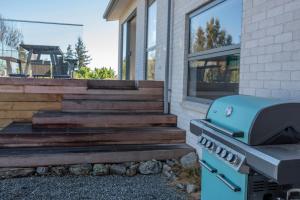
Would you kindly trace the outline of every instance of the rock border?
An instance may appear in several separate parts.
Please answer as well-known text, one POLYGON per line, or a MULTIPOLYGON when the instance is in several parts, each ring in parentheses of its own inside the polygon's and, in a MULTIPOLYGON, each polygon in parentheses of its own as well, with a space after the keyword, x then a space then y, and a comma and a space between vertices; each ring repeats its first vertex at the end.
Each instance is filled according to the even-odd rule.
POLYGON ((130 162, 110 164, 105 164, 101 163, 95 164, 88 164, 90 163, 71 165, 49 166, 42 166, 34 168, 0 168, 0 179, 5 179, 36 176, 42 177, 45 176, 67 176, 71 175, 76 176, 100 176, 115 175, 126 176, 131 177, 139 174, 143 175, 147 175, 162 174, 166 176, 171 185, 175 186, 178 190, 186 192, 190 194, 199 192, 199 187, 193 183, 186 183, 177 182, 179 173, 178 170, 173 170, 173 168, 180 169, 187 169, 192 168, 198 166, 198 158, 196 153, 192 152, 178 159, 173 159, 162 161, 152 160, 140 162, 130 162))

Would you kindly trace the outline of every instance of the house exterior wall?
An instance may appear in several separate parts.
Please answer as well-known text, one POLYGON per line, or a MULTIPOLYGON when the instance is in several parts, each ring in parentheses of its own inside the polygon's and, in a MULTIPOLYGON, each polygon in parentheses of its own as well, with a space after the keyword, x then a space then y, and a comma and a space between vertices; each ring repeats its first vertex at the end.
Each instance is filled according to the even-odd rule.
MULTIPOLYGON (((241 45, 240 88, 240 94, 287 99, 300 99, 300 31, 300 2, 293 0, 244 0, 243 11, 243 21, 241 45)), ((197 139, 189 130, 189 124, 190 120, 198 118, 204 118, 209 106, 208 104, 197 103, 185 100, 186 89, 187 69, 185 63, 185 17, 189 12, 207 2, 206 0, 175 0, 174 5, 172 43, 172 80, 171 113, 178 115, 178 126, 183 129, 187 130, 187 143, 195 147, 197 139)))
MULTIPOLYGON (((240 94, 287 99, 300 99, 300 1, 296 0, 243 0, 243 11, 241 47, 240 86, 240 94)), ((189 131, 189 124, 191 119, 204 118, 209 107, 209 103, 202 103, 186 100, 187 74, 187 67, 185 63, 186 43, 186 15, 210 0, 172 0, 171 27, 171 36, 170 41, 171 45, 170 58, 170 88, 171 93, 170 104, 170 112, 178 116, 178 126, 183 129, 187 130, 187 143, 195 147, 198 138, 189 131)), ((156 80, 165 80, 165 71, 167 44, 167 30, 168 22, 167 20, 168 0, 157 0, 158 11, 157 34, 157 49, 156 80)), ((139 80, 144 78, 146 26, 146 0, 140 0, 137 4, 138 27, 137 30, 137 76, 139 80)))
POLYGON ((240 93, 265 97, 272 97, 286 99, 300 99, 300 14, 300 1, 296 0, 254 0, 250 1, 244 1, 244 22, 242 44, 240 93))

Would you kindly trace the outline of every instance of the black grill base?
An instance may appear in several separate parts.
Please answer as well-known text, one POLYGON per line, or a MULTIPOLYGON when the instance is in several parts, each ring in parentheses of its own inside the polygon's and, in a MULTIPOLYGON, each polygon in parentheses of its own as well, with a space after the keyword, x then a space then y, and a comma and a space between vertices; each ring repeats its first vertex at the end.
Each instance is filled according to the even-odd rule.
POLYGON ((254 173, 248 176, 248 200, 276 200, 277 198, 281 198, 285 199, 286 197, 286 191, 292 187, 288 185, 283 186, 271 181, 265 177, 259 174, 255 173, 254 173))

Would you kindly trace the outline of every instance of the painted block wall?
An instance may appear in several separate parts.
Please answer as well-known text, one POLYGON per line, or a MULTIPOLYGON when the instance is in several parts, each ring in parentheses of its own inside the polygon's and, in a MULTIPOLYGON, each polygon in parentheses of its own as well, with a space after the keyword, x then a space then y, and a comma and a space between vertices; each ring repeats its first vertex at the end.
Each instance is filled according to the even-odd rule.
MULTIPOLYGON (((300 0, 243 0, 243 22, 241 43, 240 94, 289 99, 300 100, 300 0)), ((208 108, 209 104, 188 101, 185 98, 186 94, 187 68, 185 64, 186 43, 185 38, 186 17, 188 13, 208 2, 208 0, 172 0, 171 42, 170 63, 171 70, 170 73, 171 83, 170 87, 171 91, 171 113, 178 115, 178 126, 183 129, 187 130, 187 143, 195 147, 197 140, 196 136, 189 132, 189 124, 190 120, 198 118, 204 118, 208 108)), ((165 75, 166 51, 167 47, 167 0, 157 0, 158 6, 157 39, 157 53, 156 80, 165 80, 165 75)), ((145 72, 144 70, 145 58, 146 8, 146 0, 140 0, 134 5, 137 10, 137 62, 136 73, 137 79, 143 79, 145 72)))

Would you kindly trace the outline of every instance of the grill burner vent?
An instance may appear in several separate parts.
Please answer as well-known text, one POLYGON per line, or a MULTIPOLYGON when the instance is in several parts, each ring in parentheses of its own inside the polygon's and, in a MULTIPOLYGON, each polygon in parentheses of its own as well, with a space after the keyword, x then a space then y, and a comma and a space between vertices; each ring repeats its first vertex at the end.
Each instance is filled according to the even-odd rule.
POLYGON ((257 181, 253 183, 252 187, 252 191, 254 192, 269 191, 276 191, 278 189, 278 185, 275 183, 273 183, 265 181, 257 181))
POLYGON ((284 186, 278 185, 278 184, 274 182, 270 182, 268 179, 263 176, 256 173, 249 176, 249 183, 248 188, 249 200, 272 200, 276 198, 274 197, 284 197, 284 194, 282 194, 282 191, 284 191, 284 186))

